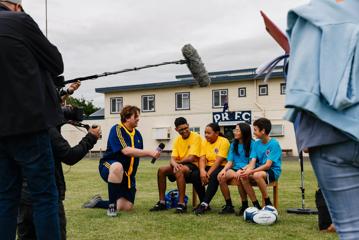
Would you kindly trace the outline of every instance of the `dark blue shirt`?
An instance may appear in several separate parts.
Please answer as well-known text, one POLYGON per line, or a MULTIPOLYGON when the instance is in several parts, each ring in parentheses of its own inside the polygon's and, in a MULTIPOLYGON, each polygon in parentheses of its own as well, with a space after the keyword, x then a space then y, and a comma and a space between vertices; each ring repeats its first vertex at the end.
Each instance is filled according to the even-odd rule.
POLYGON ((128 180, 129 187, 135 187, 135 177, 139 163, 139 158, 135 157, 127 156, 122 153, 122 150, 127 147, 131 147, 139 149, 143 149, 143 140, 141 135, 139 131, 135 129, 131 132, 127 129, 121 124, 116 124, 111 128, 108 139, 106 151, 100 161, 100 164, 108 160, 116 160, 122 164, 125 172, 125 176, 127 176, 128 180))

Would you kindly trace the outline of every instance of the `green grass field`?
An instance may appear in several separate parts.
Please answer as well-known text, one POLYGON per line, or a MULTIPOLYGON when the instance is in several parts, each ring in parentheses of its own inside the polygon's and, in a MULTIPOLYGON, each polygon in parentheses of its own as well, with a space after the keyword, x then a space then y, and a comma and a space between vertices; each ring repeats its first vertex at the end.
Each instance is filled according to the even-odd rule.
MULTIPOLYGON (((67 193, 65 203, 67 218, 68 239, 151 239, 244 239, 338 239, 337 234, 322 233, 318 232, 317 216, 294 215, 286 213, 286 209, 301 207, 300 180, 299 165, 298 161, 283 161, 283 172, 279 182, 279 221, 273 226, 262 226, 244 222, 243 218, 232 215, 221 216, 218 212, 224 204, 224 200, 219 189, 211 203, 212 211, 202 216, 197 216, 192 213, 190 207, 188 213, 181 215, 176 215, 172 209, 167 211, 156 213, 148 211, 158 200, 156 177, 157 168, 162 165, 168 164, 168 161, 162 160, 158 161, 153 165, 147 160, 141 161, 137 174, 137 192, 135 206, 135 210, 129 213, 122 213, 116 218, 108 218, 104 209, 82 209, 81 205, 92 196, 99 193, 107 199, 107 187, 98 174, 98 160, 84 160, 70 169, 64 165, 65 176, 67 183, 67 193)), ((306 162, 305 169, 306 207, 315 209, 314 195, 317 184, 310 164, 306 162)), ((235 187, 231 187, 232 199, 238 211, 239 204, 239 196, 235 187)), ((188 185, 187 195, 191 197, 192 186, 188 185)), ((177 188, 172 182, 166 186, 170 189, 177 188)), ((260 199, 258 192, 256 196, 260 199)))

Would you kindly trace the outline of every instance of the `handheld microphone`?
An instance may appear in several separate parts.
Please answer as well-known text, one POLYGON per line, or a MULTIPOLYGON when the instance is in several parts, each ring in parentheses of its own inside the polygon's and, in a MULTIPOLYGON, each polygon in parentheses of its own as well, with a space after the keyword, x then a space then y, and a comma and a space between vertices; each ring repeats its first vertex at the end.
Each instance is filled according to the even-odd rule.
POLYGON ((211 84, 211 80, 207 71, 205 68, 204 64, 195 48, 190 44, 185 44, 182 49, 182 53, 186 61, 187 66, 189 69, 193 77, 198 83, 200 87, 206 87, 211 84))
MULTIPOLYGON (((160 143, 156 150, 160 152, 162 152, 163 148, 164 150, 165 144, 164 143, 160 143)), ((157 159, 156 158, 152 158, 151 163, 154 164, 157 159)))

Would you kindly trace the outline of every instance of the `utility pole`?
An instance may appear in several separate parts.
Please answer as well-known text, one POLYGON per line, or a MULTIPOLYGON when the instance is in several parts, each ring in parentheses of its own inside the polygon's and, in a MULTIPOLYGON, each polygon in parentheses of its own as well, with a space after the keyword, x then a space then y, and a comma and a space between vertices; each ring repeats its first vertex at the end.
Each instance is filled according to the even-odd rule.
POLYGON ((48 36, 48 17, 47 14, 48 16, 47 5, 47 0, 45 0, 45 33, 47 38, 48 36))

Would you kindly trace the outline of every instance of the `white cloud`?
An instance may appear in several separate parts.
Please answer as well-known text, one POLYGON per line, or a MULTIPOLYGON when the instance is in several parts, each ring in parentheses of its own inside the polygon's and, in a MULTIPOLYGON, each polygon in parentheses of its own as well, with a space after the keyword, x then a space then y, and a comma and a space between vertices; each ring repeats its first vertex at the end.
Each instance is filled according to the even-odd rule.
MULTIPOLYGON (((183 0, 179 1, 167 0, 120 0, 85 1, 75 0, 70 1, 48 0, 48 28, 49 38, 60 50, 64 58, 66 79, 139 66, 181 59, 181 48, 185 43, 190 43, 197 49, 209 71, 218 71, 254 67, 282 52, 265 32, 259 10, 264 10, 284 31, 286 24, 286 16, 289 9, 307 2, 309 0, 294 0, 290 1, 276 0, 183 0)), ((82 96, 89 100, 93 100, 96 105, 103 106, 103 95, 95 93, 95 87, 112 86, 127 84, 174 80, 176 74, 188 74, 188 69, 184 66, 175 65, 150 69, 103 78, 96 80, 83 82, 82 86, 75 96, 82 96)), ((41 29, 45 32, 45 0, 38 1, 23 0, 25 9, 38 23, 41 29)))

